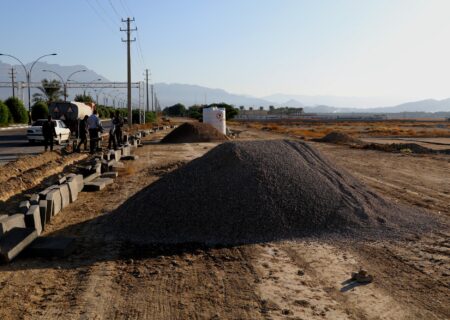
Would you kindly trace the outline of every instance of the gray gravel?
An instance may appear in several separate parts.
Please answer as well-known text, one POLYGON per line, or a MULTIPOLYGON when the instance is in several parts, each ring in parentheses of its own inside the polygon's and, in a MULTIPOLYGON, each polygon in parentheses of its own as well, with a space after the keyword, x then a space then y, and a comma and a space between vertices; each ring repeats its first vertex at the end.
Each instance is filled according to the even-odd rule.
POLYGON ((396 234, 406 231, 423 231, 436 225, 428 214, 415 208, 401 206, 386 200, 370 190, 347 172, 335 166, 315 149, 304 142, 279 141, 266 141, 225 142, 203 156, 166 175, 131 198, 115 212, 106 217, 109 231, 124 239, 137 242, 170 243, 196 242, 210 244, 235 244, 287 239, 310 235, 339 234, 351 236, 374 233, 377 237, 396 234))

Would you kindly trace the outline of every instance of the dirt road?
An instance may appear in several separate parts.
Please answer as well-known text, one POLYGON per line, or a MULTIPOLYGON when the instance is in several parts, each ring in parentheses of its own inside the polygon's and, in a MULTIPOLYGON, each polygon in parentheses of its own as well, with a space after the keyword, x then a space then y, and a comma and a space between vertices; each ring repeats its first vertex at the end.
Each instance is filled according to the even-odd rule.
MULTIPOLYGON (((163 174, 203 154, 213 147, 214 143, 198 144, 162 145, 147 143, 146 147, 138 149, 139 161, 127 163, 116 182, 105 190, 95 193, 81 193, 78 201, 67 208, 52 221, 45 234, 77 236, 77 251, 67 259, 41 259, 21 258, 8 265, 0 266, 0 319, 449 319, 450 231, 420 236, 411 235, 410 239, 400 242, 356 242, 309 239, 223 248, 207 248, 192 245, 180 246, 141 246, 113 241, 110 235, 102 234, 98 217, 112 213, 129 197, 157 179, 163 174), (374 283, 360 287, 346 281, 352 271, 357 271, 360 265, 374 275, 374 283)), ((429 208, 430 213, 448 217, 449 178, 448 157, 397 155, 381 152, 351 149, 347 147, 315 144, 322 152, 382 194, 396 200, 429 208)), ((279 136, 251 130, 241 135, 243 139, 278 138, 279 136)))

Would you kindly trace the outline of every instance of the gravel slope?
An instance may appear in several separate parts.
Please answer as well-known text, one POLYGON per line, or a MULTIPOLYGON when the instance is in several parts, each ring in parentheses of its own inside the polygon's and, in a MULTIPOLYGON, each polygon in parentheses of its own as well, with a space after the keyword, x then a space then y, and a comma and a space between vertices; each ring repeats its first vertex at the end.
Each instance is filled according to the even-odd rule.
POLYGON ((381 237, 398 234, 403 231, 422 231, 435 225, 435 221, 419 209, 397 205, 382 198, 370 190, 347 172, 333 165, 319 152, 309 145, 301 142, 275 140, 271 141, 254 141, 228 142, 218 146, 200 158, 163 177, 131 198, 115 213, 105 218, 111 220, 107 223, 118 236, 132 241, 173 243, 194 242, 218 244, 250 243, 333 233, 354 235, 359 234, 375 235, 381 237))

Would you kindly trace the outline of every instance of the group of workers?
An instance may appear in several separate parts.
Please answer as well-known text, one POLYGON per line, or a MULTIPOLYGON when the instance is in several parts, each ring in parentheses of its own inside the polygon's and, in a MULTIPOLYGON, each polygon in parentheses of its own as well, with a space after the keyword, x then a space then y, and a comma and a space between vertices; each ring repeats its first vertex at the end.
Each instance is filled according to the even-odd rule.
MULTIPOLYGON (((93 154, 98 150, 98 143, 100 140, 100 134, 104 132, 103 126, 96 110, 94 110, 91 116, 86 116, 80 121, 78 129, 79 137, 79 142, 76 151, 81 153, 81 146, 84 145, 84 150, 87 151, 87 138, 90 137, 90 153, 93 154)), ((117 149, 118 145, 123 145, 123 133, 122 128, 124 124, 124 120, 120 115, 119 111, 116 110, 115 114, 112 120, 112 126, 109 132, 108 150, 112 148, 117 149)), ((48 116, 48 121, 43 124, 42 131, 44 139, 45 152, 49 147, 52 152, 54 142, 53 137, 57 138, 55 127, 55 123, 52 119, 51 115, 48 116)))

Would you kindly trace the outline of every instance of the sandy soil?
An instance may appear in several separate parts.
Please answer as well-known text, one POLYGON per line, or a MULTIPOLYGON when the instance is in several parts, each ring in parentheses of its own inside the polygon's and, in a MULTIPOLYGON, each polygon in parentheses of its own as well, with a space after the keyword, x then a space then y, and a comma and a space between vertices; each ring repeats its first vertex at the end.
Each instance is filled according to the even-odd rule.
MULTIPOLYGON (((7 265, 0 266, 0 319, 446 319, 450 318, 450 231, 446 230, 422 236, 411 235, 411 239, 402 241, 358 242, 310 239, 224 248, 205 248, 197 246, 141 246, 111 241, 110 237, 99 232, 97 217, 111 213, 133 194, 184 162, 200 156, 213 147, 215 143, 170 145, 159 145, 148 142, 145 147, 137 150, 140 160, 127 163, 116 182, 101 192, 80 194, 78 201, 67 208, 54 219, 46 230, 45 235, 71 235, 77 237, 77 250, 70 258, 48 260, 22 257, 7 265), (347 282, 351 272, 357 271, 362 266, 374 275, 374 283, 360 286, 347 282)), ((315 143, 322 152, 382 194, 399 201, 431 209, 430 213, 449 218, 449 157, 400 155, 315 143)), ((279 138, 281 136, 259 131, 247 131, 241 134, 243 139, 279 138)))

